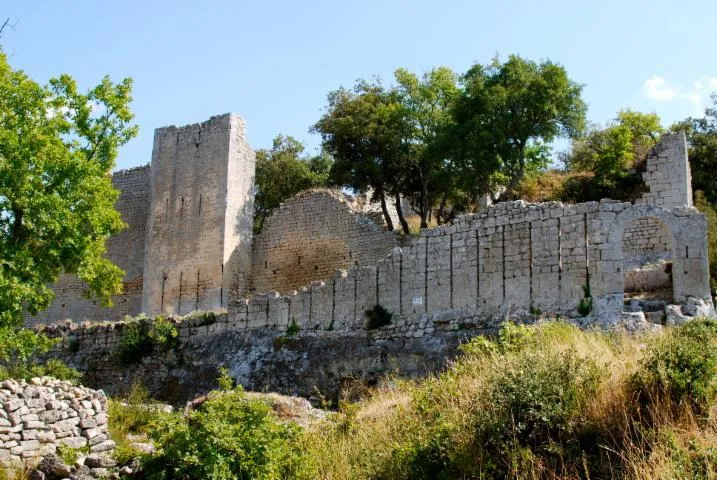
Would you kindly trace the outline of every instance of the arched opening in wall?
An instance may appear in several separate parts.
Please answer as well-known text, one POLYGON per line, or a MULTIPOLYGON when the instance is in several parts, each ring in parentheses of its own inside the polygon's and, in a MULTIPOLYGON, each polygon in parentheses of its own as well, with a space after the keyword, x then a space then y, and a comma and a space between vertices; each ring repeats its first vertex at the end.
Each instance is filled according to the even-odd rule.
POLYGON ((625 310, 635 312, 643 311, 647 320, 659 324, 663 322, 665 306, 674 300, 672 266, 673 238, 672 233, 665 223, 655 217, 640 217, 631 221, 624 230, 622 241, 624 282, 625 304, 625 310))

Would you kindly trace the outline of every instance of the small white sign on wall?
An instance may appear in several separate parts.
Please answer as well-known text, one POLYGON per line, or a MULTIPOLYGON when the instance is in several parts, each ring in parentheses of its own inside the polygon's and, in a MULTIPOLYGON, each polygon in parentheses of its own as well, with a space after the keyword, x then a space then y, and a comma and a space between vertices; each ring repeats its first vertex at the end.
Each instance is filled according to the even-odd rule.
POLYGON ((414 306, 423 304, 423 298, 420 296, 416 296, 412 298, 412 303, 414 306))

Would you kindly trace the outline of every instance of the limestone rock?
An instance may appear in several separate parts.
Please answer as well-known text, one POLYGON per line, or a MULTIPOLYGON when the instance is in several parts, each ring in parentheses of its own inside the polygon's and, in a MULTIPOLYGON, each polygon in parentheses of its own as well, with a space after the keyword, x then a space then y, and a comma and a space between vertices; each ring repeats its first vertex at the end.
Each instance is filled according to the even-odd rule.
POLYGON ((667 305, 665 309, 665 324, 669 326, 678 326, 686 322, 689 317, 685 316, 682 312, 681 305, 667 305))
POLYGON ((49 454, 44 457, 38 465, 37 469, 48 475, 53 475, 60 478, 67 478, 72 472, 71 467, 67 465, 55 454, 49 454))
POLYGON ((109 457, 102 455, 90 455, 85 458, 84 465, 85 465, 92 469, 97 468, 108 468, 115 467, 117 464, 115 460, 109 457))
POLYGON ((714 308, 711 301, 692 297, 689 297, 683 308, 684 312, 689 316, 698 317, 717 318, 714 308))

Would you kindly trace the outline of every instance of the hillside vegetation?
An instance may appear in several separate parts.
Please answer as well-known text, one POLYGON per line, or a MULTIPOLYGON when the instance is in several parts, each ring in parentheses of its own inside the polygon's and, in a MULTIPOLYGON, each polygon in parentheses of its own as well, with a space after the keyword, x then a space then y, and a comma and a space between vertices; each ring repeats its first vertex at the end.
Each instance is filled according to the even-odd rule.
POLYGON ((717 388, 717 321, 697 320, 683 326, 641 336, 581 330, 564 322, 546 321, 533 326, 506 325, 496 339, 476 338, 462 346, 462 355, 441 375, 417 381, 388 379, 358 402, 340 401, 338 412, 303 429, 276 416, 267 404, 233 387, 225 376, 222 389, 211 393, 201 406, 188 413, 161 414, 134 424, 134 431, 146 431, 159 447, 156 453, 143 459, 145 478, 282 479, 515 479, 620 478, 632 479, 717 478, 717 423, 714 417, 717 388))

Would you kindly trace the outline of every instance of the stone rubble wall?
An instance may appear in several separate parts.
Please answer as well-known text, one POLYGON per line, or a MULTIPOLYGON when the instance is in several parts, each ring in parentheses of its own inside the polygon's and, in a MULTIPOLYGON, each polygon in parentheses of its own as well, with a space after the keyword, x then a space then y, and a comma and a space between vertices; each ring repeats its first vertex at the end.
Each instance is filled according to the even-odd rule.
POLYGON ((286 326, 269 326, 247 329, 246 324, 225 313, 218 314, 211 323, 202 315, 180 320, 170 317, 178 328, 178 343, 170 349, 157 348, 136 364, 124 365, 119 361, 118 352, 128 326, 127 322, 53 324, 41 327, 48 336, 63 339, 50 354, 84 373, 88 384, 102 389, 111 395, 127 394, 136 382, 141 382, 153 397, 172 403, 181 404, 217 386, 218 367, 226 367, 234 379, 249 390, 278 392, 309 397, 320 393, 329 397, 338 394, 343 384, 358 381, 373 382, 392 372, 407 376, 415 376, 442 368, 446 361, 454 357, 459 344, 476 335, 496 332, 500 322, 478 317, 468 311, 454 311, 423 315, 413 321, 394 317, 391 324, 375 330, 366 329, 365 323, 353 330, 300 329, 294 333, 287 332, 286 326))
POLYGON ((363 205, 353 205, 352 199, 337 191, 321 189, 307 191, 282 204, 267 220, 261 232, 255 239, 253 247, 252 278, 253 290, 257 292, 278 291, 284 293, 307 285, 313 281, 325 280, 333 276, 336 270, 356 266, 374 265, 398 244, 398 236, 392 232, 386 231, 363 214, 363 205))
POLYGON ((95 453, 106 452, 115 449, 115 443, 109 439, 107 423, 107 398, 103 391, 73 386, 69 381, 62 381, 48 377, 32 378, 29 382, 10 380, 0 383, 0 464, 5 466, 25 460, 56 452, 58 445, 62 444, 75 448, 89 447, 90 451, 95 453))
POLYGON ((126 315, 134 316, 142 311, 142 299, 144 279, 143 271, 147 218, 150 199, 150 165, 115 172, 112 177, 112 186, 121 192, 115 206, 128 227, 107 241, 108 258, 125 271, 122 294, 113 297, 113 307, 105 308, 97 300, 85 298, 86 285, 75 276, 63 274, 53 287, 55 297, 48 308, 35 317, 26 317, 26 323, 30 325, 38 323, 51 323, 71 318, 77 321, 92 320, 121 320, 126 315))

